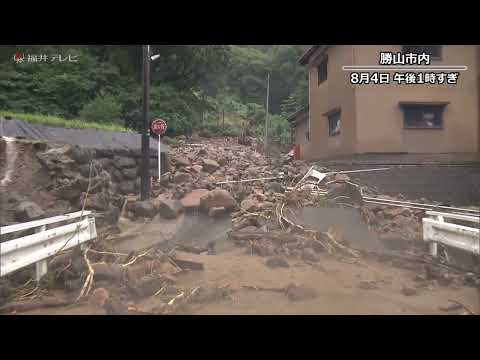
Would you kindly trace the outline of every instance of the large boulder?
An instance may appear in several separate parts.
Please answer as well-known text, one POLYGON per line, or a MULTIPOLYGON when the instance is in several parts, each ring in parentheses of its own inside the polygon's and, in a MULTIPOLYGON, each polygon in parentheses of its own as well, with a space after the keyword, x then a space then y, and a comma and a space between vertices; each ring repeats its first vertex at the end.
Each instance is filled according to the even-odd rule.
POLYGON ((176 172, 174 176, 174 183, 177 184, 181 184, 190 180, 191 179, 191 175, 186 173, 180 172, 176 172))
POLYGON ((363 198, 361 193, 358 187, 350 183, 342 183, 329 190, 327 194, 327 198, 331 200, 338 200, 338 202, 345 202, 343 203, 349 202, 353 204, 359 205, 363 205, 363 198))
POLYGON ((284 192, 284 188, 283 187, 280 183, 276 182, 267 182, 265 185, 265 191, 268 193, 273 193, 271 192, 278 193, 282 193, 284 192))
POLYGON ((227 210, 233 210, 238 208, 238 204, 237 202, 228 191, 221 189, 215 189, 202 196, 200 199, 200 207, 203 211, 208 212, 211 208, 218 207, 223 207, 227 210))
MULTIPOLYGON (((78 166, 78 172, 84 177, 88 178, 90 175, 90 165, 88 164, 85 164, 78 166)), ((95 174, 93 169, 92 167, 92 171, 94 175, 95 174)), ((65 173, 62 174, 65 176, 65 173)), ((93 174, 92 176, 94 176, 93 174)))
POLYGON ((95 165, 96 164, 98 169, 111 169, 113 166, 113 160, 109 158, 100 158, 95 161, 95 165))
POLYGON ((204 159, 202 160, 203 170, 209 173, 212 173, 217 170, 220 166, 215 160, 209 159, 204 159))
POLYGON ((67 180, 60 186, 55 190, 55 194, 59 197, 70 201, 78 199, 82 194, 82 193, 87 191, 88 185, 88 179, 82 177, 78 177, 73 180, 67 180))
POLYGON ((111 184, 111 176, 107 171, 103 170, 99 172, 97 176, 91 179, 90 193, 97 193, 101 191, 105 188, 109 188, 111 184))
POLYGON ((29 201, 24 201, 19 204, 15 210, 15 219, 20 222, 26 222, 30 221, 37 220, 44 217, 45 213, 36 203, 29 201))
POLYGON ((118 169, 131 168, 135 168, 137 165, 135 159, 131 157, 120 156, 116 156, 114 159, 114 163, 115 165, 118 169))
POLYGON ((201 172, 203 168, 201 165, 193 165, 192 167, 195 172, 197 173, 201 173, 201 172))
POLYGON ((240 206, 242 210, 244 210, 248 212, 252 212, 256 211, 259 207, 259 202, 253 199, 246 199, 242 201, 240 206))
POLYGON ((110 206, 110 207, 107 211, 97 212, 96 215, 96 225, 98 229, 103 228, 109 225, 113 225, 117 223, 120 215, 120 209, 114 206, 110 206))
POLYGON ((91 209, 101 211, 105 211, 109 209, 110 203, 110 198, 108 194, 104 192, 102 192, 95 194, 91 195, 87 198, 86 207, 86 208, 90 210, 91 209))
POLYGON ((137 170, 134 168, 130 168, 132 169, 123 169, 122 172, 123 177, 128 180, 135 180, 137 177, 137 170))
POLYGON ((101 308, 103 307, 110 297, 109 293, 106 289, 102 288, 96 288, 92 293, 89 299, 89 303, 93 306, 95 306, 101 308))
POLYGON ((135 182, 131 181, 124 181, 119 184, 118 190, 122 195, 126 195, 135 193, 136 188, 135 186, 135 182))
POLYGON ((55 170, 59 170, 65 167, 69 166, 75 162, 72 158, 68 155, 71 150, 70 146, 66 145, 66 146, 55 148, 50 149, 44 152, 38 152, 36 155, 39 160, 47 169, 52 171, 55 170))
POLYGON ((206 149, 205 148, 201 148, 197 153, 197 156, 204 156, 208 155, 208 153, 206 149))
POLYGON ((72 159, 79 164, 84 164, 88 163, 93 159, 95 155, 95 151, 93 150, 83 148, 79 146, 74 146, 71 150, 70 154, 72 159))
POLYGON ((200 201, 201 197, 209 193, 209 190, 203 189, 196 189, 189 193, 184 197, 180 200, 184 208, 188 209, 192 209, 199 208, 200 206, 200 201))
POLYGON ((123 180, 124 179, 121 171, 117 169, 114 169, 112 172, 112 177, 113 181, 118 182, 122 182, 123 180))
POLYGON ((156 277, 149 276, 145 276, 131 283, 127 284, 127 289, 134 295, 140 298, 151 296, 155 294, 158 290, 162 288, 163 284, 163 279, 156 277))
POLYGON ((222 157, 218 159, 218 164, 221 166, 223 166, 227 164, 228 160, 227 158, 223 157, 222 157))
POLYGON ((303 248, 302 258, 307 261, 313 262, 317 262, 321 259, 320 258, 312 248, 305 248, 304 250, 303 248))
POLYGON ((158 202, 158 211, 161 217, 167 219, 173 219, 177 218, 179 214, 183 211, 183 207, 180 201, 176 200, 167 199, 163 197, 159 197, 158 202))
POLYGON ((187 158, 182 156, 178 156, 176 157, 175 158, 175 165, 178 167, 185 167, 190 166, 190 160, 187 158))
POLYGON ((96 149, 96 154, 95 154, 97 158, 113 158, 114 156, 114 150, 110 149, 96 149))

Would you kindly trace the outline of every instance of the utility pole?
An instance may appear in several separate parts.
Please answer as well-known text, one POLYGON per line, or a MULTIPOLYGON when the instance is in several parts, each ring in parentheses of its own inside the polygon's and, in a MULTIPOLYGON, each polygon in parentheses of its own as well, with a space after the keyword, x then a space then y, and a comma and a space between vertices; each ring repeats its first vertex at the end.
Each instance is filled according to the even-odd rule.
POLYGON ((267 153, 268 143, 268 127, 269 107, 269 90, 270 84, 269 86, 270 79, 270 75, 268 72, 267 81, 267 90, 266 109, 265 129, 265 147, 264 145, 265 154, 267 153))
POLYGON ((143 106, 143 113, 142 142, 141 141, 142 150, 141 185, 141 200, 144 201, 149 199, 150 195, 150 174, 149 170, 150 148, 150 134, 149 136, 150 111, 149 107, 150 103, 150 60, 151 62, 150 53, 150 45, 143 45, 143 83, 144 87, 143 106))

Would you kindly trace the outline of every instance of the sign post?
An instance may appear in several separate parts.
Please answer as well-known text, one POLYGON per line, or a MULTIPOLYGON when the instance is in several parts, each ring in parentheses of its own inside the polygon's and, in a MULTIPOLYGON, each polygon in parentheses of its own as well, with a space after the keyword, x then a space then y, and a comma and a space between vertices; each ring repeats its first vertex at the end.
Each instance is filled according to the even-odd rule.
POLYGON ((152 132, 158 135, 158 179, 160 183, 161 177, 161 135, 165 134, 165 133, 167 129, 167 125, 165 121, 161 119, 156 119, 151 123, 151 128, 152 132))

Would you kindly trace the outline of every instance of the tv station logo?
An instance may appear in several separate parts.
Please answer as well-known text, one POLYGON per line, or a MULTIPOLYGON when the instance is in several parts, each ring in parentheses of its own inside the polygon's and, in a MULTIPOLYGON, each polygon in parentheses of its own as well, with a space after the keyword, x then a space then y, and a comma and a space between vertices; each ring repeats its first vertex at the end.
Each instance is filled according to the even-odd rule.
POLYGON ((53 63, 57 62, 60 63, 67 62, 74 63, 78 62, 78 56, 69 54, 65 56, 61 54, 50 55, 44 54, 26 54, 22 52, 16 52, 13 56, 13 60, 16 64, 29 63, 53 63))
POLYGON ((343 70, 351 72, 350 77, 350 83, 354 85, 362 84, 385 84, 418 85, 428 84, 435 85, 456 85, 460 76, 460 72, 468 70, 467 66, 454 66, 432 65, 430 55, 425 53, 418 54, 414 53, 404 53, 380 52, 379 61, 379 65, 367 66, 343 66, 343 70))

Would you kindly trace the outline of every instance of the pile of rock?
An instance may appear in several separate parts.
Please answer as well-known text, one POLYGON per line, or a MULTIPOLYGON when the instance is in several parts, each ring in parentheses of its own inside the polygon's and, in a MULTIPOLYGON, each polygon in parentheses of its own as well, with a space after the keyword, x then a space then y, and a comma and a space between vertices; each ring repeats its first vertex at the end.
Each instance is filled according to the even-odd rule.
MULTIPOLYGON (((402 207, 396 207, 379 205, 375 206, 370 205, 361 207, 361 212, 367 224, 380 234, 401 234, 402 237, 409 240, 418 240, 422 238, 422 219, 425 215, 425 211, 420 209, 413 209, 402 207)), ((382 198, 397 200, 401 200, 401 197, 382 196, 382 198)))
POLYGON ((252 147, 241 145, 233 139, 209 139, 195 145, 183 144, 175 149, 175 155, 172 159, 172 170, 162 176, 161 186, 153 191, 172 199, 178 199, 186 209, 199 209, 213 216, 237 210, 242 201, 251 199, 264 193, 281 192, 290 180, 303 175, 308 166, 301 160, 290 164, 280 161, 274 162, 259 153, 252 147), (258 178, 279 176, 283 173, 286 179, 281 179, 277 182, 263 182, 243 184, 234 184, 216 185, 220 182, 250 178, 258 178), (204 197, 203 202, 199 200, 204 197))

